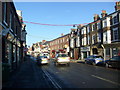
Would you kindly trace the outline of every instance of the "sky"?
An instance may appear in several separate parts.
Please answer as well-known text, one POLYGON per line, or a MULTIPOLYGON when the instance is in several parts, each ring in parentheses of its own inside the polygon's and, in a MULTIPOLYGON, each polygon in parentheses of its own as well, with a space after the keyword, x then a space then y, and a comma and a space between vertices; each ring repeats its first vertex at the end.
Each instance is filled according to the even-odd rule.
MULTIPOLYGON (((33 22, 37 23, 50 24, 64 25, 75 24, 81 24, 93 22, 94 13, 95 14, 99 14, 101 18, 101 14, 102 10, 107 10, 105 11, 109 14, 115 11, 114 6, 115 6, 115 2, 14 2, 14 4, 16 8, 16 10, 22 10, 22 13, 23 21, 33 22)), ((27 45, 30 46, 34 43, 39 42, 43 40, 49 41, 57 38, 61 36, 61 33, 65 34, 63 35, 70 33, 72 26, 50 26, 34 24, 29 23, 25 23, 26 25, 27 36, 26 41, 27 39, 27 45)))

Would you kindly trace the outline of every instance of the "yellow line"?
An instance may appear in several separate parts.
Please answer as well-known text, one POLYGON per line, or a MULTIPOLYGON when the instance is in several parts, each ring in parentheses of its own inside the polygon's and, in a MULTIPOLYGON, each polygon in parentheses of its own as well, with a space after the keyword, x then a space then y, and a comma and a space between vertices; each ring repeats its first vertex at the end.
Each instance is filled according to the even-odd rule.
POLYGON ((110 80, 108 80, 104 78, 94 75, 90 75, 92 76, 105 81, 109 82, 113 84, 119 85, 120 87, 120 84, 112 81, 110 80))

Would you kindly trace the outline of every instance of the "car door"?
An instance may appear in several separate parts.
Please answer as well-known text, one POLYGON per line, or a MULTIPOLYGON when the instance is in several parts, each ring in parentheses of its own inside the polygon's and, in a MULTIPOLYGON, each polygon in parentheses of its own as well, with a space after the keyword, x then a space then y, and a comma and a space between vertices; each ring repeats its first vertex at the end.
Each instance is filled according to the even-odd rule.
POLYGON ((89 63, 92 64, 94 60, 94 56, 90 56, 89 63))

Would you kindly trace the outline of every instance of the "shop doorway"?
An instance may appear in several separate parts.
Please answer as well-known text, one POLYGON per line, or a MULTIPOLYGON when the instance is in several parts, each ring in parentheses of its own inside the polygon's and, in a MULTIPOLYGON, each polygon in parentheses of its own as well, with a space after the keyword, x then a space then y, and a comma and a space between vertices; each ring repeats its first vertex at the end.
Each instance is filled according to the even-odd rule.
POLYGON ((92 48, 93 54, 98 54, 98 52, 97 48, 93 48, 93 50, 92 48))
POLYGON ((87 52, 83 52, 83 58, 87 58, 87 52))

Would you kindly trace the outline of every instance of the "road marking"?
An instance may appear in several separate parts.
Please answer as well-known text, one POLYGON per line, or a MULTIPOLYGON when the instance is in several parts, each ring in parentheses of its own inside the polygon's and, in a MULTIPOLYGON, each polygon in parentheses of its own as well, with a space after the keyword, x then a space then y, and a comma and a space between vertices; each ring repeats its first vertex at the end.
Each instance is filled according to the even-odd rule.
POLYGON ((61 87, 51 76, 46 70, 42 70, 44 73, 52 83, 55 87, 56 88, 61 88, 61 87))
POLYGON ((92 76, 105 81, 109 82, 113 84, 119 85, 120 87, 120 84, 107 79, 94 75, 90 75, 92 76))

